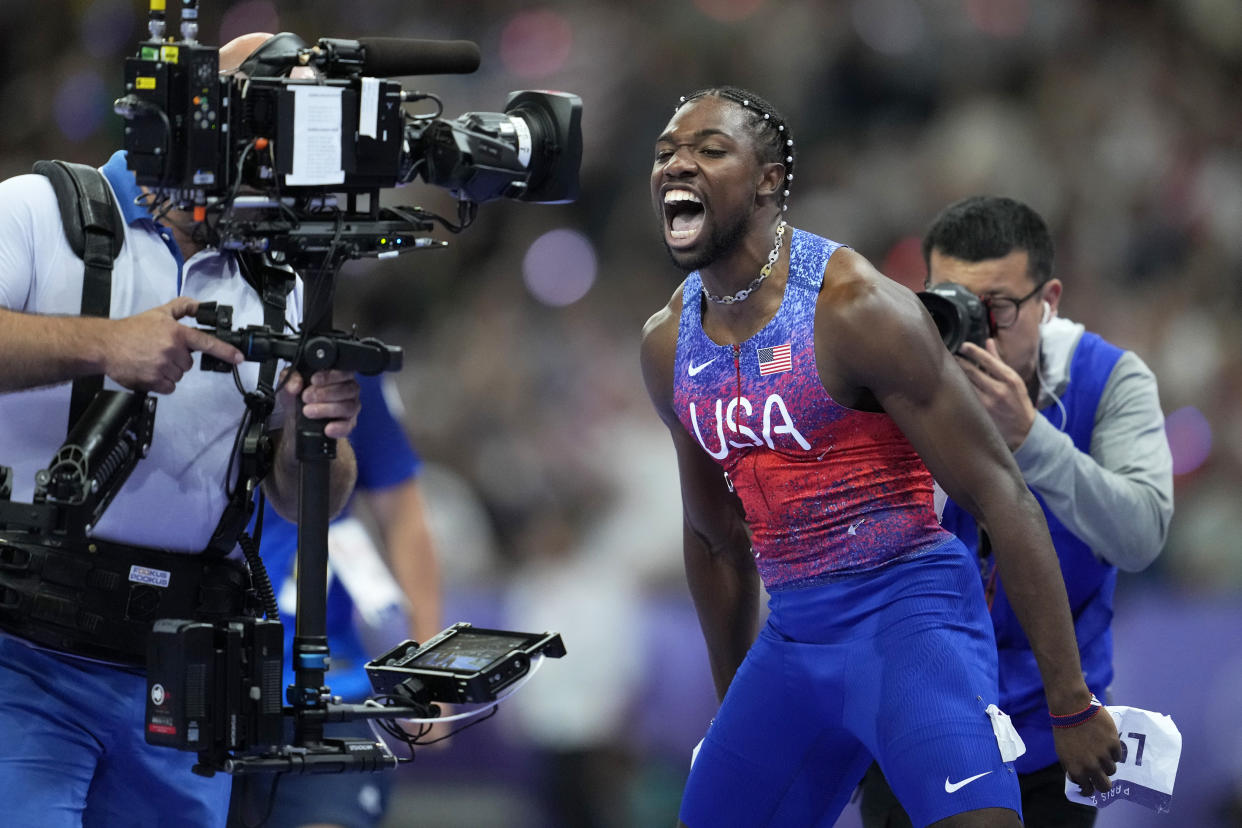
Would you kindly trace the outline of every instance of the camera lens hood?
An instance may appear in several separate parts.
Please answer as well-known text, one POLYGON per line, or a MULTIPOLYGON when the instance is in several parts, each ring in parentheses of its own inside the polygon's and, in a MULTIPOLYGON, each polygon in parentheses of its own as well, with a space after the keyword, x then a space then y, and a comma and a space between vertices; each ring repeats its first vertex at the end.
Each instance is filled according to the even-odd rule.
POLYGON ((952 353, 957 353, 965 342, 971 342, 983 347, 989 335, 988 310, 981 300, 968 289, 958 283, 942 282, 916 294, 932 316, 945 346, 952 353))

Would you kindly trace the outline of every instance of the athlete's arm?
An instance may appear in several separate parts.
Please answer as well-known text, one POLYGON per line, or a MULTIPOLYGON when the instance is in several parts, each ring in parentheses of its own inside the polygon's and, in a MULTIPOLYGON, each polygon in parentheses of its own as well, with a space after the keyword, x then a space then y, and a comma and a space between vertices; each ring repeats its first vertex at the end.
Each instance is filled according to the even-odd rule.
MULTIPOLYGON (((943 488, 989 530, 1004 586, 1038 662, 1050 710, 1063 716, 1084 709, 1092 697, 1083 677, 1064 583, 1042 512, 1026 486, 1009 451, 962 372, 943 345, 931 319, 911 291, 882 276, 854 251, 842 250, 830 260, 816 319, 816 353, 828 393, 858 400, 872 396, 901 429, 943 488)), ((1107 790, 1121 747, 1110 717, 1098 714, 1080 727, 1056 730, 1058 755, 1071 778, 1086 789, 1107 790)))
POLYGON ((722 700, 732 679, 758 633, 760 585, 740 502, 727 488, 721 468, 695 443, 676 417, 672 403, 677 325, 680 303, 676 296, 673 304, 653 316, 644 329, 641 356, 644 379, 652 402, 671 434, 677 456, 683 506, 683 552, 688 584, 704 636, 718 697, 722 700))

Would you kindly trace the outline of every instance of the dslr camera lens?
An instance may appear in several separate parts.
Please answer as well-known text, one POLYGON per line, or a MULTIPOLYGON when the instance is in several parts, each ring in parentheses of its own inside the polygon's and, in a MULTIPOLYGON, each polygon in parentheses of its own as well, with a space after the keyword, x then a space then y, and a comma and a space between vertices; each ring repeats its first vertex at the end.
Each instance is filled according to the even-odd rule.
POLYGON ((956 354, 967 341, 984 348, 987 339, 993 332, 988 308, 979 297, 962 285, 951 282, 942 282, 916 294, 931 315, 945 345, 950 352, 956 354))

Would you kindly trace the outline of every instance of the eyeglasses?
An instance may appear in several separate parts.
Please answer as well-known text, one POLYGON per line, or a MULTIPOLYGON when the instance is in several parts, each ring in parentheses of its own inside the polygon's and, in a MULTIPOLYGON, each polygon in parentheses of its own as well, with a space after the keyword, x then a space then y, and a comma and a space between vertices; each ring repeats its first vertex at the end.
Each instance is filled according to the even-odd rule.
POLYGON ((1021 305, 1034 296, 1042 289, 1043 284, 1037 286, 1028 294, 1018 299, 1001 296, 982 297, 982 301, 990 313, 994 327, 999 330, 1012 326, 1016 321, 1021 305))

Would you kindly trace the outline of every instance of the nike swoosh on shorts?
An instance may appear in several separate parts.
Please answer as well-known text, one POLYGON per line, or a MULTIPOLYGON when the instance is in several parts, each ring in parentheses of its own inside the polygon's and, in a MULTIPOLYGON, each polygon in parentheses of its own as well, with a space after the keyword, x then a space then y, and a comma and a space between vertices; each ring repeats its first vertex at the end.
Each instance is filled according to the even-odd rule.
POLYGON ((991 773, 990 771, 966 778, 956 783, 951 783, 947 776, 944 787, 946 792, 952 794, 974 781, 991 773))

